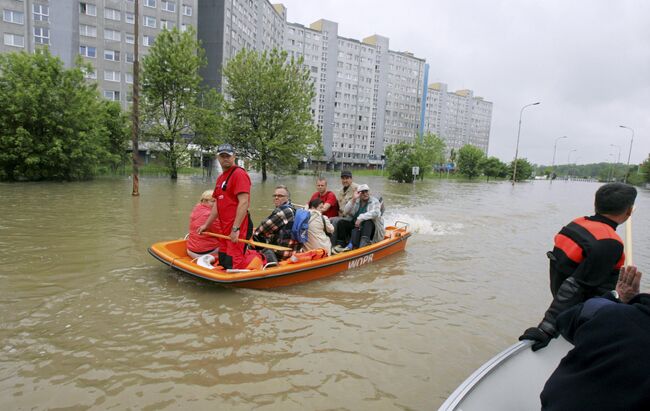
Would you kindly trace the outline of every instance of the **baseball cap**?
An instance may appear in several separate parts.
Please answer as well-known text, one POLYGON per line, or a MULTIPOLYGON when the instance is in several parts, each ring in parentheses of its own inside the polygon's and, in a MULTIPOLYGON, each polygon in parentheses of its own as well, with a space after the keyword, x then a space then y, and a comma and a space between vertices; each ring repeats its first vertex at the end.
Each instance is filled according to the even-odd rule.
POLYGON ((352 177, 352 175, 351 171, 347 170, 343 170, 342 172, 341 170, 341 174, 340 176, 341 178, 346 177, 352 177))
POLYGON ((357 192, 365 191, 369 191, 369 186, 366 184, 360 184, 357 188, 357 192))
POLYGON ((229 144, 225 143, 227 144, 222 144, 218 146, 217 153, 219 155, 223 153, 228 153, 226 154, 232 155, 234 154, 234 150, 231 144, 229 144))

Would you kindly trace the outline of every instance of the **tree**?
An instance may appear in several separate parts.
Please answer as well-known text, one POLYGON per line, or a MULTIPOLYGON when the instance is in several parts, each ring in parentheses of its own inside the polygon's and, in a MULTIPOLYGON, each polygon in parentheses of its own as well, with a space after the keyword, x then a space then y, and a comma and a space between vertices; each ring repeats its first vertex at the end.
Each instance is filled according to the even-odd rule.
MULTIPOLYGON (((520 181, 530 179, 533 173, 533 165, 526 160, 528 159, 522 158, 518 158, 517 161, 517 172, 516 181, 520 181)), ((512 180, 513 168, 514 164, 514 160, 510 163, 508 172, 510 180, 512 180)))
POLYGON ((646 159, 640 166, 640 170, 644 178, 643 179, 646 183, 650 183, 650 154, 646 159))
POLYGON ((189 114, 190 121, 194 131, 193 143, 198 146, 201 153, 211 153, 210 158, 212 159, 218 145, 224 142, 222 137, 223 133, 223 97, 213 89, 209 89, 202 92, 197 95, 197 100, 189 114))
POLYGON ((457 167, 459 172, 465 175, 470 179, 471 179, 481 174, 481 164, 485 156, 484 152, 479 148, 472 145, 466 144, 458 150, 457 159, 457 167))
POLYGON ((107 153, 108 128, 103 120, 104 112, 95 85, 84 81, 84 71, 93 70, 89 65, 84 65, 78 59, 77 66, 67 70, 60 59, 51 55, 47 48, 39 48, 32 54, 24 52, 0 54, 0 180, 78 180, 92 177, 107 153))
POLYGON ((489 182, 490 177, 495 178, 503 178, 507 177, 508 169, 507 165, 495 157, 489 157, 482 160, 480 167, 489 182))
POLYGON ((267 179, 267 170, 280 171, 295 168, 304 156, 309 154, 310 148, 316 147, 320 136, 313 124, 310 105, 315 93, 309 72, 303 65, 303 59, 287 59, 287 52, 275 50, 261 53, 244 49, 228 62, 223 71, 225 79, 225 93, 230 96, 225 108, 226 115, 225 132, 240 153, 250 158, 255 166, 261 170, 263 182, 267 179))
POLYGON ((414 179, 412 172, 412 168, 417 162, 414 145, 406 142, 401 142, 399 143, 388 146, 385 151, 387 167, 389 178, 398 182, 404 182, 411 183, 414 179))
POLYGON ((195 30, 189 25, 188 30, 181 32, 176 27, 170 31, 164 29, 157 37, 148 55, 142 59, 142 95, 143 131, 148 139, 160 143, 164 150, 163 155, 171 178, 176 180, 181 159, 187 157, 187 148, 191 141, 192 127, 190 122, 191 114, 195 108, 200 90, 201 77, 198 70, 206 64, 205 54, 196 38, 195 30))
POLYGON ((431 133, 427 133, 423 135, 422 142, 417 136, 414 145, 414 165, 418 166, 420 170, 419 179, 423 180, 426 173, 432 171, 434 164, 440 164, 444 162, 445 144, 443 140, 431 133))
POLYGON ((105 140, 103 145, 106 149, 105 157, 103 161, 111 170, 112 172, 116 172, 118 167, 127 161, 128 154, 127 152, 130 134, 129 127, 129 121, 126 114, 121 109, 119 102, 102 100, 99 104, 101 119, 101 123, 106 131, 105 136, 105 140))

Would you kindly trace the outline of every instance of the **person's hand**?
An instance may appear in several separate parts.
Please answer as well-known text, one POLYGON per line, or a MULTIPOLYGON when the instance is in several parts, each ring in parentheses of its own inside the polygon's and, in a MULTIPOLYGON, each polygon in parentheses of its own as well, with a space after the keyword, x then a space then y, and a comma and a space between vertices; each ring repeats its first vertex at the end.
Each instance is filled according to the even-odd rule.
POLYGON ((536 351, 547 346, 550 341, 553 337, 537 327, 531 327, 526 330, 519 338, 520 341, 525 340, 530 340, 535 341, 531 347, 533 351, 536 351))
POLYGON ((358 200, 361 194, 360 192, 356 191, 353 194, 353 200, 358 200))
POLYGON ((616 285, 616 291, 619 295, 619 299, 624 303, 628 302, 640 292, 640 282, 642 274, 635 266, 625 266, 620 269, 618 281, 616 285))
POLYGON ((360 227, 361 221, 357 219, 356 221, 355 219, 355 227, 358 228, 360 227))
POLYGON ((236 243, 237 242, 238 242, 239 231, 231 231, 229 236, 231 241, 236 243))
POLYGON ((204 224, 197 228, 197 234, 203 234, 201 233, 207 229, 207 226, 204 224))

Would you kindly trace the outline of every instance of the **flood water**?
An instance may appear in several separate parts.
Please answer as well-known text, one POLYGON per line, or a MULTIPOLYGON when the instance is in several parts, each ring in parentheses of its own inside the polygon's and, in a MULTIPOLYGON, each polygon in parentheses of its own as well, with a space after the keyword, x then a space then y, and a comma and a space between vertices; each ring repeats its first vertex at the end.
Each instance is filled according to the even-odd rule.
MULTIPOLYGON (((181 274, 153 259, 145 249, 154 242, 182 237, 186 233, 189 213, 202 191, 214 185, 197 177, 181 177, 177 182, 154 177, 141 179, 141 197, 132 198, 129 179, 71 183, 0 184, 0 409, 52 409, 403 410, 433 410, 478 366, 514 342, 526 327, 537 324, 550 301, 546 253, 558 228, 577 216, 591 214, 596 183, 539 181, 519 184, 431 180, 410 185, 392 183, 378 177, 354 179, 382 193, 387 204, 386 221, 407 221, 416 233, 409 241, 405 252, 326 279, 269 291, 229 289, 181 274)), ((315 189, 313 177, 280 177, 261 184, 259 175, 253 175, 252 212, 256 224, 271 210, 273 186, 286 183, 301 205, 315 189)), ((634 263, 650 273, 650 192, 640 189, 634 221, 634 263)), ((329 188, 338 189, 338 177, 332 174, 329 188)), ((649 278, 644 279, 642 289, 650 290, 649 278)), ((617 231, 625 238, 624 226, 617 231)))

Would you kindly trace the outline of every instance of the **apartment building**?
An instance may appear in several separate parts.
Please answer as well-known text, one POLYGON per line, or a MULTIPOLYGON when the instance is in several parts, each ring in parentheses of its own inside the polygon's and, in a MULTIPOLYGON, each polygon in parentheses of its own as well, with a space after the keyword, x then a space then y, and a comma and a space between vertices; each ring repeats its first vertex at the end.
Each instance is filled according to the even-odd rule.
POLYGON ((428 86, 426 101, 425 118, 425 132, 431 132, 444 140, 447 146, 448 153, 452 148, 456 151, 464 145, 471 144, 482 149, 487 155, 492 115, 492 103, 480 97, 474 97, 472 90, 460 90, 453 92, 449 92, 445 83, 435 83, 428 86))
POLYGON ((361 41, 338 36, 338 23, 322 19, 307 27, 294 23, 287 23, 284 47, 292 58, 302 57, 306 68, 310 70, 317 94, 312 104, 312 111, 316 125, 322 131, 323 145, 328 159, 339 162, 364 164, 378 163, 386 145, 402 141, 413 141, 418 131, 418 121, 424 74, 424 60, 409 54, 389 50, 389 39, 378 35, 366 38, 361 41))
POLYGON ((286 20, 286 8, 280 4, 273 5, 266 0, 198 0, 198 36, 206 53, 208 64, 200 72, 205 84, 222 92, 222 67, 242 49, 249 49, 260 51, 268 51, 274 49, 283 49, 286 20))
MULTIPOLYGON (((124 107, 132 99, 134 30, 135 17, 133 0, 0 0, 3 16, 1 27, 4 40, 0 52, 25 50, 31 52, 37 47, 47 45, 53 54, 61 58, 66 66, 72 67, 78 55, 91 64, 94 70, 85 74, 88 79, 97 81, 100 92, 107 99, 121 102, 124 107)), ((140 0, 140 24, 139 53, 145 56, 161 30, 176 27, 184 31, 189 25, 196 26, 197 18, 196 0, 140 0)))

